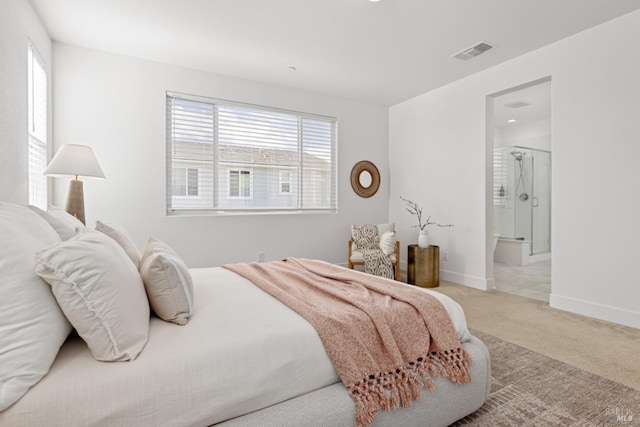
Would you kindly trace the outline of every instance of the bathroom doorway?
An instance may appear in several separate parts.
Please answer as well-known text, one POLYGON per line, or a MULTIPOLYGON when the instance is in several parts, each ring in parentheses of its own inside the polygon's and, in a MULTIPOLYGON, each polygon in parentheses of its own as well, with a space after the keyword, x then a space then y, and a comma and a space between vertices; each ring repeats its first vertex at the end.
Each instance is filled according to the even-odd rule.
POLYGON ((487 103, 487 124, 492 126, 492 161, 492 204, 492 215, 493 243, 493 252, 487 257, 492 259, 494 289, 548 302, 551 289, 551 180, 552 150, 551 79, 547 78, 489 96, 492 101, 487 103))

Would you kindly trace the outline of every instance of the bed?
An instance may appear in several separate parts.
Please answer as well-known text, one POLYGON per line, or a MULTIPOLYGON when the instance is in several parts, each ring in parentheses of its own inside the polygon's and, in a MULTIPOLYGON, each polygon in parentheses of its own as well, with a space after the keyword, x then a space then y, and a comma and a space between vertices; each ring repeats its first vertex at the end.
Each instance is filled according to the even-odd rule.
MULTIPOLYGON (((135 360, 127 362, 98 362, 83 339, 73 333, 64 341, 47 373, 18 400, 0 413, 0 426, 211 426, 354 426, 356 420, 353 402, 336 373, 314 328, 300 316, 244 278, 224 267, 189 269, 192 280, 193 296, 192 315, 186 325, 175 324, 151 315, 146 344, 135 360)), ((461 307, 447 296, 428 290, 422 290, 436 296, 450 315, 457 334, 473 361, 470 371, 473 380, 466 384, 454 384, 440 377, 434 391, 425 393, 411 408, 381 411, 373 426, 446 426, 480 408, 489 395, 490 361, 487 349, 482 342, 469 334, 461 307)))

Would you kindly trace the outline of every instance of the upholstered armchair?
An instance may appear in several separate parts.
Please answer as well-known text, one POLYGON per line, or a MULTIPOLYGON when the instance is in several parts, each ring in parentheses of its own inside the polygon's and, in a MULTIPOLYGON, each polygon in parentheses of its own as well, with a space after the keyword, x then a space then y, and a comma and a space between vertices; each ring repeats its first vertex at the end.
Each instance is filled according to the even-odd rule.
MULTIPOLYGON (((348 268, 353 270, 355 266, 365 266, 364 257, 362 252, 358 251, 356 245, 351 237, 348 242, 348 268)), ((400 280, 400 242, 396 240, 392 243, 391 241, 392 249, 388 248, 382 250, 387 253, 392 252, 389 254, 394 270, 394 280, 400 280)), ((395 232, 395 225, 394 223, 387 224, 377 224, 378 231, 378 235, 382 240, 384 244, 389 244, 386 237, 382 238, 387 232, 395 232)), ((353 225, 352 227, 352 237, 353 235, 353 225)), ((395 233, 394 234, 394 240, 395 238, 395 233)))

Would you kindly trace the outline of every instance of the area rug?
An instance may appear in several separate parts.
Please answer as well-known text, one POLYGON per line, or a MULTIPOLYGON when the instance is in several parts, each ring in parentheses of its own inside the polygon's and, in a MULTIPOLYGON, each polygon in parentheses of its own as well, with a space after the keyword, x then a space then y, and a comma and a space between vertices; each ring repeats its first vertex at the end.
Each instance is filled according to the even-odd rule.
MULTIPOLYGON (((640 392, 634 389, 545 356, 479 331, 473 330, 472 333, 483 341, 489 349, 491 355, 492 373, 491 393, 486 403, 477 411, 453 424, 452 427, 465 426, 560 426, 591 427, 612 426, 623 427, 640 426, 640 392)), ((628 355, 639 360, 639 376, 640 374, 640 355, 628 355)), ((615 351, 614 344, 611 351, 615 351)))

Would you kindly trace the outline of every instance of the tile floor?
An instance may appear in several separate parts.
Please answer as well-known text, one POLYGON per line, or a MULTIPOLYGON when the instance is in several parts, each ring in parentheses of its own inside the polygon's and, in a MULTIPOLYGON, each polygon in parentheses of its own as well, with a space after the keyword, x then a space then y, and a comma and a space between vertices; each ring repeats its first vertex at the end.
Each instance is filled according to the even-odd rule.
POLYGON ((549 295, 551 291, 551 261, 547 260, 534 263, 524 266, 515 266, 498 263, 494 263, 494 285, 496 290, 502 291, 521 296, 549 302, 549 295))

